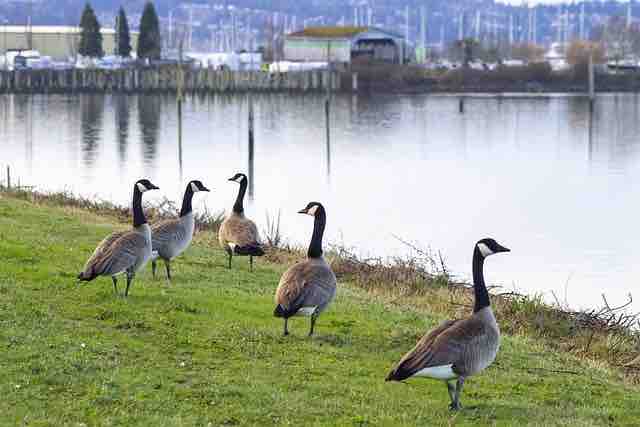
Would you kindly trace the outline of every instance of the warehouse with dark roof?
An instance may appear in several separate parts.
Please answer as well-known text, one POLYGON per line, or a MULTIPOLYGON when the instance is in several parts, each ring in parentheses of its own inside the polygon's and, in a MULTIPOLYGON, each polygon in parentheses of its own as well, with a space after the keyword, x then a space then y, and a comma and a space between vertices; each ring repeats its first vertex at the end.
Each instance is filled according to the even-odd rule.
POLYGON ((352 59, 365 57, 375 61, 394 63, 403 63, 407 55, 407 47, 403 37, 392 32, 372 27, 310 27, 303 30, 289 34, 285 37, 284 46, 284 59, 288 61, 298 61, 351 63, 352 59))

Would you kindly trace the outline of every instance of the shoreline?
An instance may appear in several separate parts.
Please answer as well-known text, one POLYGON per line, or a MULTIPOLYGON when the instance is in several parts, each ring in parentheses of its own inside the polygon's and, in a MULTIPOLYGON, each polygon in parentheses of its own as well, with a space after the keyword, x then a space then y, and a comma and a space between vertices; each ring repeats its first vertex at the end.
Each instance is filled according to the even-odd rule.
MULTIPOLYGON (((495 287, 490 290, 497 314, 507 326, 505 332, 542 340, 554 348, 607 365, 620 371, 632 383, 640 383, 640 359, 637 354, 637 346, 640 341, 640 316, 625 312, 630 302, 620 307, 610 307, 605 298, 603 307, 584 310, 573 310, 559 303, 551 304, 543 300, 540 295, 528 295, 515 292, 498 292, 495 287)), ((413 255, 389 260, 381 257, 363 260, 346 248, 338 246, 327 247, 326 255, 340 281, 344 281, 374 297, 390 298, 414 309, 432 311, 434 304, 444 313, 452 311, 463 313, 470 308, 469 303, 472 296, 472 284, 455 280, 439 254, 413 247, 413 255)), ((129 208, 106 201, 98 201, 64 192, 53 193, 37 192, 27 187, 8 189, 0 184, 0 197, 26 201, 35 206, 39 205, 68 208, 109 218, 124 226, 130 221, 129 208)), ((281 230, 271 230, 264 238, 268 251, 263 260, 281 269, 304 255, 304 248, 287 245, 272 246, 267 243, 282 241, 281 230)), ((215 242, 215 235, 223 217, 223 213, 196 213, 196 236, 204 233, 213 235, 208 238, 215 242)), ((150 222, 176 216, 178 209, 172 202, 166 200, 155 206, 146 205, 150 222)))
MULTIPOLYGON (((468 315, 472 298, 467 289, 429 282, 407 263, 394 273, 374 265, 349 264, 366 271, 343 271, 332 254, 326 255, 339 273, 338 295, 329 309, 318 319, 315 337, 306 337, 308 322, 299 318, 290 320, 291 335, 283 337, 281 320, 273 317, 273 295, 282 271, 301 255, 280 250, 272 253, 282 259, 257 259, 252 273, 246 259, 236 258, 232 269, 227 268, 225 255, 210 232, 198 233, 188 251, 176 260, 173 281, 154 280, 148 267, 138 273, 128 299, 115 296, 108 277, 78 285, 74 274, 105 234, 130 226, 107 213, 92 212, 82 207, 56 205, 57 201, 17 192, 0 194, 0 314, 0 342, 8 349, 0 364, 5 379, 0 385, 0 424, 83 425, 469 425, 569 426, 637 424, 640 395, 636 377, 594 356, 604 342, 596 335, 590 354, 575 349, 566 329, 562 339, 534 334, 526 313, 538 309, 530 304, 509 305, 494 296, 494 309, 502 332, 499 356, 487 370, 465 383, 465 407, 453 415, 448 408, 448 397, 442 382, 412 379, 403 384, 384 382, 385 373, 427 332, 443 320, 468 315), (364 288, 355 282, 367 272, 369 279, 405 285, 394 289, 364 288)), ((552 321, 543 313, 542 322, 552 321)))

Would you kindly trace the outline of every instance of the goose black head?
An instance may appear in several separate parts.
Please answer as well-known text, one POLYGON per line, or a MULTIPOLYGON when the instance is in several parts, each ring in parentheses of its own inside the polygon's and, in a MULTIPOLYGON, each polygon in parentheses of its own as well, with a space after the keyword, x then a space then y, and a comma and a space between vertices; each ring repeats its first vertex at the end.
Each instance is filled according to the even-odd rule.
POLYGON ((147 179, 141 179, 136 182, 136 186, 138 190, 142 193, 146 192, 146 191, 159 189, 160 188, 153 184, 147 179))
POLYGON ((241 173, 237 173, 231 178, 229 178, 229 181, 232 181, 238 183, 246 182, 247 181, 247 177, 245 174, 241 173))
POLYGON ((493 239, 489 238, 485 238, 478 241, 476 247, 479 252, 483 258, 486 258, 497 253, 506 252, 510 252, 510 249, 503 246, 498 243, 493 239))
POLYGON ((202 191, 208 192, 211 190, 207 188, 206 188, 201 181, 197 180, 192 180, 189 184, 192 191, 194 193, 202 191))
POLYGON ((310 202, 305 208, 297 212, 301 214, 306 214, 314 217, 319 214, 319 213, 324 211, 324 208, 322 204, 318 202, 310 202))

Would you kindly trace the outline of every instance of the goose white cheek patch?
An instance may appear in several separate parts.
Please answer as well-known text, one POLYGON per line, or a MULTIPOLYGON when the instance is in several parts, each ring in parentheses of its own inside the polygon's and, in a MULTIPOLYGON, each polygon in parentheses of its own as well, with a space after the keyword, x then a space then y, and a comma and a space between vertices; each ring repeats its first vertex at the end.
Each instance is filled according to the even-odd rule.
POLYGON ((191 189, 193 193, 194 191, 194 193, 199 191, 199 190, 196 184, 192 182, 191 184, 190 182, 191 189))
POLYGON ((317 212, 318 206, 316 205, 307 211, 307 214, 311 216, 315 216, 316 212, 317 212))
POLYGON ((487 257, 494 254, 494 253, 487 245, 483 243, 479 243, 477 246, 482 255, 486 258, 487 257))
POLYGON ((137 183, 137 187, 140 192, 144 192, 148 190, 146 186, 145 186, 141 183, 137 183))

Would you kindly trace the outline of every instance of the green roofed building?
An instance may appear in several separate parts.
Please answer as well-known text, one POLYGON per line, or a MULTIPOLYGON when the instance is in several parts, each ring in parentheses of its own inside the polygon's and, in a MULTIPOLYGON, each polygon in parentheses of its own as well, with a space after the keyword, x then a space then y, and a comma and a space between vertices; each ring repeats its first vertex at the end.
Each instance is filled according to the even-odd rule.
POLYGON ((365 57, 373 60, 393 63, 405 63, 407 49, 404 38, 400 35, 384 30, 372 27, 309 27, 287 35, 284 42, 284 59, 288 61, 313 62, 327 62, 350 63, 354 58, 365 57))

